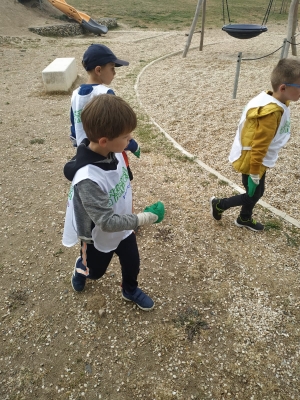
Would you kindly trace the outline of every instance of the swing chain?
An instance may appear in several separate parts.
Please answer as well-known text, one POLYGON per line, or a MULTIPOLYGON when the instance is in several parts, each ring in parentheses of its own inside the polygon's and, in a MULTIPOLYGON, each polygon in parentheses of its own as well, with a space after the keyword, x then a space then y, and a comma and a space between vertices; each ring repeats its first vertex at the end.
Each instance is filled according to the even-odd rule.
MULTIPOLYGON (((272 8, 273 2, 275 0, 270 0, 266 11, 265 15, 261 24, 261 26, 266 25, 267 22, 270 14, 270 12, 272 8)), ((230 16, 229 11, 228 0, 222 0, 223 19, 225 25, 225 1, 226 3, 226 8, 229 24, 231 24, 230 16)))
POLYGON ((226 24, 225 17, 225 1, 226 3, 226 7, 228 19, 229 24, 231 24, 230 16, 229 11, 228 0, 223 0, 222 3, 223 13, 223 17, 224 25, 226 24))
POLYGON ((270 14, 271 8, 272 10, 273 0, 270 0, 269 4, 267 8, 266 12, 261 25, 264 26, 262 25, 266 25, 270 14))

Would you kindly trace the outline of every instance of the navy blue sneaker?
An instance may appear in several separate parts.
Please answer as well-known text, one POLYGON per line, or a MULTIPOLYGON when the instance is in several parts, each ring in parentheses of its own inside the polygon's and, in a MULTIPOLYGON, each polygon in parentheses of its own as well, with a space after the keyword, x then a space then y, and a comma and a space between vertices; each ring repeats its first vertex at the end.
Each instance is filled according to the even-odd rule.
POLYGON ((86 279, 89 273, 89 269, 82 263, 82 258, 78 257, 75 263, 74 271, 71 278, 71 282, 72 286, 75 291, 80 292, 84 290, 86 279))
POLYGON ((152 299, 147 295, 139 288, 136 288, 134 292, 131 294, 127 293, 123 288, 122 291, 122 295, 124 300, 134 302, 139 308, 145 311, 149 311, 154 308, 154 303, 152 299))

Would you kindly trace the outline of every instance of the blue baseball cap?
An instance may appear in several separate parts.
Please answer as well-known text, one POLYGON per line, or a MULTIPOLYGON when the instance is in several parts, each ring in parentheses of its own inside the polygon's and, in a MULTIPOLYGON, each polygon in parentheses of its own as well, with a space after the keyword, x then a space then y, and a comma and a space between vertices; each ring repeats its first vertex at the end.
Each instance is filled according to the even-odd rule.
POLYGON ((99 44, 91 44, 85 52, 83 56, 82 65, 87 71, 92 70, 98 66, 102 66, 111 62, 114 63, 116 67, 124 66, 128 66, 129 62, 122 60, 118 59, 114 54, 107 46, 99 44))

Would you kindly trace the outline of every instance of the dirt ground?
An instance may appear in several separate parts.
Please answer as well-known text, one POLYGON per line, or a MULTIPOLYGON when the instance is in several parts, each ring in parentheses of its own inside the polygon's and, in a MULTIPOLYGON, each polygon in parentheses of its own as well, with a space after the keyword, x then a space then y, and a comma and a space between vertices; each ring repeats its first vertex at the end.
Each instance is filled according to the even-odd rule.
MULTIPOLYGON (((235 39, 223 39, 223 32, 211 30, 207 32, 205 54, 192 50, 199 43, 199 35, 193 38, 192 47, 186 60, 174 58, 159 61, 140 79, 139 102, 134 87, 141 69, 161 56, 183 50, 186 40, 185 32, 158 32, 121 30, 109 32, 105 37, 45 38, 29 32, 27 27, 58 23, 46 10, 32 9, 17 2, 1 0, 0 12, 3 17, 0 29, 1 79, 0 124, 1 158, 1 240, 0 325, 1 329, 0 364, 0 400, 62 399, 113 400, 209 400, 233 399, 246 400, 299 399, 300 308, 299 295, 299 229, 258 206, 254 216, 269 228, 261 234, 242 230, 233 225, 237 210, 228 212, 218 224, 211 218, 208 200, 213 195, 231 195, 233 190, 212 174, 184 157, 169 144, 158 129, 148 124, 145 110, 172 134, 172 124, 180 127, 183 135, 173 132, 179 142, 201 159, 201 146, 196 148, 197 138, 189 141, 185 134, 187 119, 175 119, 174 115, 192 108, 194 113, 202 113, 204 126, 218 122, 218 131, 236 125, 244 99, 237 100, 237 110, 231 97, 232 79, 229 84, 222 74, 222 66, 232 63, 234 76, 234 56, 238 47, 235 39), (130 157, 133 173, 134 207, 138 211, 157 200, 165 202, 166 218, 162 223, 141 229, 137 236, 141 259, 140 286, 155 300, 156 308, 147 314, 121 299, 120 288, 121 275, 118 260, 114 259, 104 278, 88 285, 83 294, 74 293, 69 282, 79 247, 64 248, 61 242, 66 202, 69 185, 62 173, 63 164, 75 154, 68 138, 70 94, 46 94, 43 85, 41 71, 57 57, 76 57, 79 75, 75 86, 84 80, 84 72, 80 66, 81 57, 87 46, 96 41, 108 45, 119 57, 130 61, 130 66, 119 69, 111 87, 137 110, 141 126, 137 138, 142 150, 141 159, 130 157), (218 99, 227 113, 218 121, 208 100, 215 91, 199 92, 197 100, 189 98, 188 80, 193 80, 199 61, 207 67, 201 79, 210 84, 208 71, 214 74, 214 90, 220 89, 218 99), (173 84, 187 86, 186 96, 174 96, 173 84), (172 63, 184 67, 184 74, 171 73, 172 63), (212 46, 219 42, 218 51, 212 46)), ((298 156, 299 142, 296 122, 293 143, 284 150, 293 179, 292 186, 287 173, 282 180, 287 191, 281 193, 281 207, 298 219, 293 205, 297 200, 289 192, 298 193, 298 156)), ((227 165, 221 173, 227 173, 228 141, 215 152, 202 139, 200 131, 197 143, 202 142, 204 162, 227 165)), ((283 168, 277 168, 267 189, 267 199, 271 201, 283 168)), ((264 54, 270 51, 263 41, 247 43, 253 54, 264 54)), ((298 105, 293 105, 294 121, 298 122, 298 105)), ((284 27, 278 26, 278 39, 284 36, 284 27)), ((276 61, 262 63, 263 72, 276 61)), ((189 123, 191 134, 199 128, 189 123)), ((253 83, 253 91, 259 88, 253 75, 253 83)), ((269 49, 276 48, 274 39, 269 49)))

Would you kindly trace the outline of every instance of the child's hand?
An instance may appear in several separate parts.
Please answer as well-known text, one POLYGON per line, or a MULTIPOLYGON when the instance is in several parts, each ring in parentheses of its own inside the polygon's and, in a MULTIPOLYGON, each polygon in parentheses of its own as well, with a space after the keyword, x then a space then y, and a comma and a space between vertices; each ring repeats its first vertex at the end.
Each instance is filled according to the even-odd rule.
POLYGON ((140 158, 140 148, 137 142, 133 139, 131 139, 128 144, 126 148, 125 147, 125 151, 130 151, 138 158, 140 158))
POLYGON ((140 155, 141 151, 139 146, 138 149, 134 152, 132 153, 138 158, 140 158, 140 155))
POLYGON ((155 223, 159 223, 160 222, 164 219, 165 211, 164 204, 161 202, 159 201, 149 206, 144 209, 144 212, 149 212, 154 214, 158 217, 155 223))
POLYGON ((254 194, 257 186, 259 185, 259 175, 250 174, 248 177, 248 193, 249 197, 253 197, 254 194))

